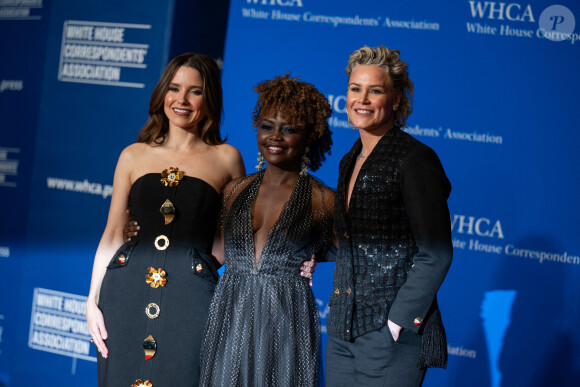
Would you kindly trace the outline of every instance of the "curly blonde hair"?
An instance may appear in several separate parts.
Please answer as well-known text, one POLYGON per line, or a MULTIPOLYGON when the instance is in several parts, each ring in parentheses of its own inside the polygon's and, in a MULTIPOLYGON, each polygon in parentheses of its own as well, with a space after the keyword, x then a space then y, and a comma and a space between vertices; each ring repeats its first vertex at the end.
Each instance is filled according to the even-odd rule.
POLYGON ((252 120, 254 128, 258 128, 263 116, 278 111, 293 127, 304 128, 309 134, 308 146, 309 150, 306 155, 309 160, 308 167, 315 172, 326 158, 326 154, 330 154, 330 150, 332 143, 331 133, 327 120, 332 115, 332 110, 326 97, 315 88, 312 84, 299 81, 299 78, 290 78, 290 74, 286 73, 261 82, 255 86, 254 90, 259 94, 256 105, 252 114, 252 120))
POLYGON ((395 49, 390 49, 380 45, 375 48, 365 46, 351 53, 349 59, 346 69, 346 73, 350 79, 351 74, 355 67, 362 65, 370 65, 379 67, 385 69, 390 76, 393 86, 394 91, 400 94, 401 98, 398 109, 394 113, 394 125, 401 127, 405 127, 407 118, 409 117, 412 111, 412 101, 414 93, 414 86, 409 76, 407 63, 399 59, 400 51, 395 49))

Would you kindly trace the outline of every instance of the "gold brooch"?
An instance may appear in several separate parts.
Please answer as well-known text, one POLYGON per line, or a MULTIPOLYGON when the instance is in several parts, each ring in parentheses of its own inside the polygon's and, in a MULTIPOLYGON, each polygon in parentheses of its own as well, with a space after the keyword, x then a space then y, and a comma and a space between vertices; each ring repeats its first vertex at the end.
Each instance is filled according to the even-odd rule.
POLYGON ((180 183, 179 182, 183 177, 183 172, 179 171, 179 168, 175 167, 171 167, 168 169, 163 170, 161 174, 162 176, 161 182, 166 186, 172 186, 170 187, 176 186, 180 183))
POLYGON ((157 288, 160 286, 164 287, 167 281, 166 277, 166 273, 162 268, 156 269, 152 267, 149 268, 149 273, 146 277, 146 282, 153 288, 157 288))
POLYGON ((131 385, 131 387, 153 387, 152 383, 149 380, 143 381, 141 379, 137 379, 134 384, 131 385))
POLYGON ((162 205, 160 209, 160 211, 164 217, 165 223, 165 225, 167 225, 173 221, 175 214, 175 208, 171 201, 168 198, 162 205))

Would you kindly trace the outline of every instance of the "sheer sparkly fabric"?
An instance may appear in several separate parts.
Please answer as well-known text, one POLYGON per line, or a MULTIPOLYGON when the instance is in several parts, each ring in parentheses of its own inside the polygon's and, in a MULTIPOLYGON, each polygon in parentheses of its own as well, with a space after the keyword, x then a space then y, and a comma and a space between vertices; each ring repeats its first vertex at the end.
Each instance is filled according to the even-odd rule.
POLYGON ((310 176, 300 176, 277 221, 272 228, 262 250, 255 259, 254 242, 252 228, 252 209, 262 180, 264 171, 229 183, 224 189, 223 225, 225 246, 225 270, 219 282, 211 304, 206 333, 202 348, 202 373, 200 386, 320 386, 320 330, 318 309, 307 278, 300 276, 300 264, 330 242, 334 192, 310 176))

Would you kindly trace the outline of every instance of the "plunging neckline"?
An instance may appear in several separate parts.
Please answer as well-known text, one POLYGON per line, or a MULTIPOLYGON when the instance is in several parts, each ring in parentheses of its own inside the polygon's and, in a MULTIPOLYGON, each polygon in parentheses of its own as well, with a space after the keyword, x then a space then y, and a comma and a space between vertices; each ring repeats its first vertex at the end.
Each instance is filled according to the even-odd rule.
POLYGON ((343 185, 344 190, 344 206, 345 214, 348 215, 351 207, 351 202, 358 184, 361 173, 366 166, 369 159, 376 153, 375 151, 379 145, 384 141, 389 141, 385 138, 392 137, 392 136, 397 126, 393 126, 385 133, 382 136, 377 142, 370 152, 366 156, 359 170, 356 178, 349 198, 348 193, 350 183, 358 157, 361 154, 363 146, 362 145, 362 140, 360 137, 357 141, 360 145, 351 157, 348 170, 349 172, 348 177, 345 181, 343 185), (352 158, 352 157, 354 157, 354 163, 352 158))
POLYGON ((253 254, 253 265, 254 269, 259 270, 262 264, 262 257, 263 253, 269 245, 275 231, 276 231, 281 220, 287 211, 295 196, 297 191, 298 184, 301 183, 301 176, 299 175, 289 198, 284 204, 278 217, 268 232, 266 239, 262 247, 258 253, 256 253, 256 247, 253 229, 253 209, 257 199, 259 189, 262 183, 263 177, 265 172, 263 171, 256 178, 257 182, 253 184, 258 184, 255 188, 254 196, 248 210, 249 214, 248 218, 249 222, 249 229, 251 236, 251 246, 253 254))
MULTIPOLYGON (((350 203, 356 187, 358 182, 359 177, 364 166, 370 155, 369 153, 364 159, 358 171, 349 198, 349 194, 350 182, 351 182, 356 164, 358 160, 358 155, 355 159, 353 164, 351 161, 350 169, 350 173, 345 183, 345 212, 347 216, 350 209, 350 203)), ((362 146, 361 151, 362 153, 362 146)))

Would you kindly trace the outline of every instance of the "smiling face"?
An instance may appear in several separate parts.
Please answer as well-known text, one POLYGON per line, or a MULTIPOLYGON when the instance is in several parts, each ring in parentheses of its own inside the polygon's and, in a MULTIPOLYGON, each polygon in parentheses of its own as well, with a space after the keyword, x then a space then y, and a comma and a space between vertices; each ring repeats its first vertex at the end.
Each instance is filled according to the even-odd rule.
POLYGON ((300 170, 300 164, 308 142, 308 132, 303 128, 292 127, 280 113, 275 111, 262 117, 258 129, 258 147, 262 155, 270 165, 287 170, 300 170))
POLYGON ((369 132, 386 132, 393 126, 394 116, 393 105, 399 104, 400 99, 400 95, 394 92, 391 79, 387 71, 381 67, 369 65, 359 65, 353 69, 349 81, 346 106, 349 118, 353 125, 358 129, 369 132))
POLYGON ((205 116, 203 105, 203 80, 199 71, 190 67, 179 67, 168 86, 168 90, 164 99, 164 112, 168 119, 170 128, 175 127, 186 129, 194 129, 205 116))

